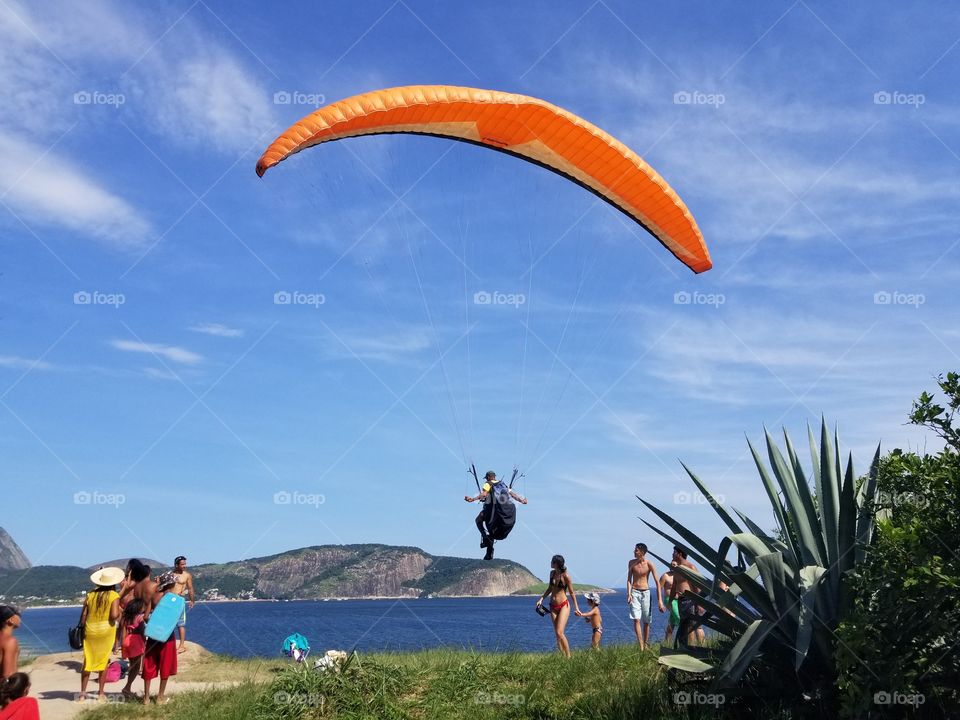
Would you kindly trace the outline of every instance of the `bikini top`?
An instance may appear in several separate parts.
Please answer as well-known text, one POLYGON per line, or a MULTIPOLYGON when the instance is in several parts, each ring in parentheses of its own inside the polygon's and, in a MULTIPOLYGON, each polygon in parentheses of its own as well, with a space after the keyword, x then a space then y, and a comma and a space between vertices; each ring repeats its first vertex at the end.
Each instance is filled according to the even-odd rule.
POLYGON ((549 585, 550 590, 561 590, 565 592, 570 592, 569 584, 562 581, 563 573, 558 573, 552 569, 550 576, 549 585), (558 584, 558 580, 561 584, 558 584))

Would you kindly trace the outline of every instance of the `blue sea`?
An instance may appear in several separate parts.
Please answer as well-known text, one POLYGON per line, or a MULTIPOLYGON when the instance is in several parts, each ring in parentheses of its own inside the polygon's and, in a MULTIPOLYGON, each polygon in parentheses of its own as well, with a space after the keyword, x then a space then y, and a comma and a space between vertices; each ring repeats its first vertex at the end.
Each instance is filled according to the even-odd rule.
MULTIPOLYGON (((501 598, 438 598, 430 599, 197 603, 188 615, 187 638, 217 653, 240 657, 278 657, 282 641, 288 635, 297 631, 307 637, 314 652, 336 649, 367 651, 407 651, 443 647, 500 652, 517 651, 549 651, 556 648, 550 619, 534 613, 535 598, 509 597, 501 598)), ((37 608, 24 611, 18 636, 24 651, 33 654, 68 651, 67 630, 79 619, 79 608, 37 608)), ((604 645, 636 642, 624 593, 602 595, 604 645)), ((586 621, 571 615, 566 632, 572 647, 589 647, 592 636, 586 621)), ((654 608, 651 641, 662 639, 667 617, 654 608)))

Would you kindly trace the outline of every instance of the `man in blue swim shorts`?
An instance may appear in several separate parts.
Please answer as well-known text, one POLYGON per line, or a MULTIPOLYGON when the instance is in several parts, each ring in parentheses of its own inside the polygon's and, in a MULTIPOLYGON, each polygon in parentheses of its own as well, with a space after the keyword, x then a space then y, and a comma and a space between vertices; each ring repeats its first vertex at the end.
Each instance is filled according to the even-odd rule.
POLYGON ((186 602, 180 618, 176 626, 179 634, 179 644, 178 653, 183 653, 185 649, 185 629, 187 608, 193 609, 195 598, 192 575, 187 569, 187 558, 181 555, 175 558, 173 574, 175 581, 173 592, 185 598, 186 602))
MULTIPOLYGON (((646 559, 647 547, 644 543, 637 543, 634 552, 634 557, 628 564, 627 593, 627 601, 630 607, 630 617, 634 623, 636 637, 641 649, 645 649, 649 643, 649 633, 651 621, 651 603, 650 588, 660 588, 654 564, 650 560, 646 559), (649 579, 652 575, 652 586, 649 579)), ((665 607, 658 591, 657 596, 659 612, 665 612, 665 607)))

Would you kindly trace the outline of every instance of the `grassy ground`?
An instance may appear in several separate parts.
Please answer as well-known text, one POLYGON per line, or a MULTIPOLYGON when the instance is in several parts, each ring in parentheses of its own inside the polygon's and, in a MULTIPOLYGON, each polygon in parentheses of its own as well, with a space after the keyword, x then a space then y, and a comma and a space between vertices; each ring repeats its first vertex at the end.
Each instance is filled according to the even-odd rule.
POLYGON ((186 682, 202 682, 206 683, 239 682, 265 683, 273 680, 277 673, 289 666, 289 662, 281 659, 239 659, 209 654, 192 663, 187 670, 178 674, 177 679, 186 682))
POLYGON ((240 682, 228 689, 177 695, 166 707, 142 709, 127 705, 94 708, 83 715, 83 720, 142 717, 188 720, 213 717, 224 720, 301 720, 309 718, 365 718, 442 720, 467 717, 471 720, 504 719, 570 719, 609 720, 634 717, 668 718, 709 717, 711 713, 674 704, 654 651, 641 652, 637 647, 612 647, 599 652, 579 651, 568 662, 556 654, 497 654, 444 650, 399 654, 376 654, 355 656, 341 674, 319 672, 307 667, 284 666, 272 661, 227 661, 215 658, 190 671, 197 675, 182 679, 240 682))

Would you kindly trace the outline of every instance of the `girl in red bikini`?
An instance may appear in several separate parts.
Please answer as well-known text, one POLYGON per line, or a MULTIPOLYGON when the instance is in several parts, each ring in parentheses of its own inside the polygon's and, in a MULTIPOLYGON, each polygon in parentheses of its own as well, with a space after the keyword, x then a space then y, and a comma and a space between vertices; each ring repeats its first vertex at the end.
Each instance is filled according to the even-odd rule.
POLYGON ((129 601, 124 610, 120 624, 122 635, 122 657, 130 662, 126 686, 121 691, 124 697, 129 699, 133 698, 132 683, 139 677, 146 645, 145 630, 145 604, 138 598, 134 598, 129 601))
POLYGON ((572 600, 574 610, 578 616, 581 614, 563 556, 559 555, 554 555, 551 561, 551 568, 550 577, 547 589, 537 601, 537 608, 541 607, 545 599, 550 595, 549 609, 554 628, 558 650, 567 658, 571 655, 568 641, 565 635, 565 628, 570 615, 570 601, 572 600))

